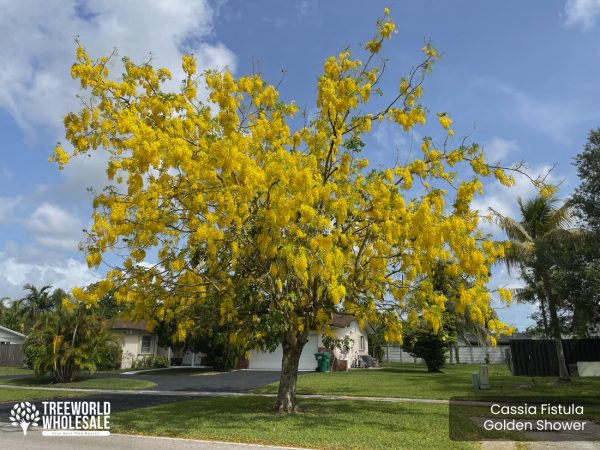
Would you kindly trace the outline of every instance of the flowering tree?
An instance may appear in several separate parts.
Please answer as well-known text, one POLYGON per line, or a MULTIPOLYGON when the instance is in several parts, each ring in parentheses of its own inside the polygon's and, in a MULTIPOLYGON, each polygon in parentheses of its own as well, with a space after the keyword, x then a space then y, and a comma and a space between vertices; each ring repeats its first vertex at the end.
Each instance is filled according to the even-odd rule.
POLYGON ((116 287, 116 299, 128 308, 132 320, 153 317, 160 321, 178 320, 175 339, 183 340, 207 301, 217 299, 219 321, 232 329, 231 340, 264 349, 283 348, 282 372, 275 410, 291 413, 297 409, 295 389, 299 359, 310 332, 327 329, 333 313, 342 310, 354 314, 359 322, 382 323, 388 340, 401 341, 401 320, 427 320, 437 331, 448 297, 434 290, 428 276, 442 259, 450 276, 460 274, 472 280, 455 297, 456 311, 498 331, 504 325, 491 318, 490 293, 486 288, 491 266, 505 248, 484 238, 478 230, 479 215, 469 208, 474 195, 482 190, 481 177, 492 175, 508 186, 513 182, 501 167, 488 165, 478 145, 449 145, 452 120, 443 112, 436 117, 446 137, 439 146, 430 138, 423 139, 420 156, 405 164, 395 164, 383 170, 368 170, 369 162, 359 156, 367 135, 380 121, 390 121, 406 132, 426 122, 427 111, 420 101, 423 79, 438 56, 433 46, 425 45, 423 61, 399 82, 399 90, 387 98, 379 87, 384 68, 375 62, 385 40, 396 30, 387 10, 377 25, 376 36, 364 46, 365 60, 354 59, 349 50, 327 59, 317 83, 316 115, 305 118, 305 125, 292 129, 298 106, 281 101, 277 90, 256 75, 234 78, 230 72, 209 71, 197 77, 194 57, 184 55, 182 65, 187 75, 178 94, 162 90, 170 71, 123 59, 124 73, 120 80, 109 77, 109 56, 94 61, 80 45, 71 73, 89 94, 81 110, 65 117, 66 135, 74 149, 69 152, 57 145, 53 159, 62 167, 74 156, 100 150, 108 155, 107 174, 114 185, 95 195, 93 222, 85 248, 89 266, 98 266, 107 252, 122 256, 122 262, 112 267, 93 293, 75 289, 74 296, 93 303, 108 290, 116 287), (388 100, 383 108, 369 112, 374 93, 388 100), (197 96, 199 84, 204 82, 210 102, 202 103, 197 96), (458 179, 459 166, 467 175, 458 179))

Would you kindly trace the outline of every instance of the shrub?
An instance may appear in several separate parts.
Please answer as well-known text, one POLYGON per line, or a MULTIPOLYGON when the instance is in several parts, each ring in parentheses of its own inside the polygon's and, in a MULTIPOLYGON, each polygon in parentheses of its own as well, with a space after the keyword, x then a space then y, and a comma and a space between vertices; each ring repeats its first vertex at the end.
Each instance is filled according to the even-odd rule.
POLYGON ((34 368, 35 361, 41 357, 44 353, 44 349, 39 346, 33 345, 27 345, 27 341, 23 349, 24 357, 24 362, 26 366, 30 369, 34 368))
POLYGON ((386 343, 384 336, 384 328, 376 329, 376 332, 368 335, 368 342, 369 354, 380 362, 384 360, 385 356, 385 352, 384 347, 386 343))
POLYGON ((115 370, 121 368, 123 353, 122 348, 117 344, 112 342, 101 348, 98 354, 97 366, 97 370, 115 370))
POLYGON ((135 359, 132 364, 132 369, 145 369, 160 368, 164 368, 168 367, 169 363, 167 358, 163 356, 153 355, 146 355, 135 359))
POLYGON ((427 366, 428 372, 441 372, 441 368, 445 367, 446 359, 445 354, 449 347, 447 340, 441 335, 426 329, 413 329, 407 330, 404 334, 404 341, 403 348, 413 356, 423 359, 427 366))
POLYGON ((113 351, 110 347, 115 345, 108 322, 92 314, 83 305, 73 305, 72 310, 62 309, 50 312, 45 312, 40 315, 26 341, 24 351, 27 362, 34 370, 37 376, 42 376, 50 372, 56 382, 70 382, 76 374, 82 370, 96 371, 101 360, 103 354, 113 351))

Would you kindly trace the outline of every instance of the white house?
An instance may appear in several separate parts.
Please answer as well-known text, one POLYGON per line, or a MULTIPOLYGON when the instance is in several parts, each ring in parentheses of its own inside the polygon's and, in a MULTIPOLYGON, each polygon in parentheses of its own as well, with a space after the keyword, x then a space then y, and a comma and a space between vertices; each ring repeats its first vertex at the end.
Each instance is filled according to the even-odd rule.
POLYGON ((23 344, 25 340, 26 336, 18 332, 2 326, 0 326, 0 344, 23 344))
POLYGON ((170 359, 170 349, 159 346, 157 336, 146 329, 146 321, 143 320, 135 323, 126 321, 117 321, 112 328, 114 333, 121 344, 123 352, 121 368, 125 369, 131 367, 134 360, 146 356, 164 356, 170 359))
POLYGON ((116 321, 112 328, 113 333, 122 347, 122 359, 121 368, 126 369, 131 367, 134 360, 146 356, 164 356, 171 364, 171 358, 175 358, 180 361, 175 364, 185 366, 198 366, 203 365, 206 354, 202 352, 195 353, 181 349, 174 351, 169 347, 163 347, 158 344, 158 337, 154 333, 147 331, 145 319, 138 322, 116 321))
MULTIPOLYGON (((336 357, 340 359, 347 359, 349 368, 357 355, 368 355, 368 341, 366 331, 360 329, 358 324, 352 315, 346 314, 335 314, 331 324, 331 328, 334 334, 338 339, 342 339, 347 335, 352 341, 352 346, 347 355, 341 355, 339 351, 335 350, 336 357)), ((248 368, 255 370, 281 370, 282 358, 282 349, 280 344, 274 352, 266 352, 258 350, 251 350, 248 362, 248 368)), ((315 355, 322 346, 322 335, 312 331, 309 336, 308 341, 304 347, 300 359, 299 366, 299 370, 306 371, 314 371, 317 365, 315 355)))

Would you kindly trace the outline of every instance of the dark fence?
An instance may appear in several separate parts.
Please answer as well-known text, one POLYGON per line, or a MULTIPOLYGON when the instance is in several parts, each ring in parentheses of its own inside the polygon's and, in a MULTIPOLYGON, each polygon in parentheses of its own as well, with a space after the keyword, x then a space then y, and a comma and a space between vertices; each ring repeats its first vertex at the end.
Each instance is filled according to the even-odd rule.
MULTIPOLYGON (((558 375, 558 363, 555 344, 553 340, 514 339, 510 341, 510 360, 509 364, 513 375, 538 376, 549 376, 558 375)), ((600 339, 596 338, 594 339, 566 339, 562 340, 564 354, 567 366, 575 364, 579 361, 600 361, 600 339)))
POLYGON ((23 344, 0 344, 0 366, 14 366, 19 367, 23 365, 23 361, 24 357, 23 352, 23 344))

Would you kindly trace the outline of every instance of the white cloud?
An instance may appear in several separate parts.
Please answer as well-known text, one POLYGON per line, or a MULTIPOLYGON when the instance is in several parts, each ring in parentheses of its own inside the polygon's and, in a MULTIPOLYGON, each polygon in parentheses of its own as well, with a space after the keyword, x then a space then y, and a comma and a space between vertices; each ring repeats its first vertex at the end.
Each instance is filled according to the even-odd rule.
POLYGON ((8 169, 4 167, 0 167, 0 180, 6 180, 4 181, 11 180, 14 178, 14 174, 8 169))
POLYGON ((595 25, 597 17, 600 13, 600 0, 567 0, 564 10, 564 24, 568 27, 578 26, 585 31, 590 29, 595 25))
POLYGON ((0 224, 5 224, 13 222, 15 219, 14 210, 22 200, 22 196, 16 196, 14 197, 0 197, 0 224))
MULTIPOLYGON (((79 38, 93 56, 108 54, 117 47, 120 55, 126 55, 137 61, 146 61, 151 53, 154 65, 168 67, 175 77, 171 87, 176 89, 182 76, 180 57, 183 52, 192 52, 198 55, 200 68, 229 65, 234 70, 235 56, 221 43, 210 44, 205 41, 211 36, 215 12, 206 0, 156 0, 151 2, 139 0, 125 2, 114 0, 93 3, 80 0, 66 0, 57 7, 56 3, 40 0, 31 2, 3 2, 0 18, 0 38, 4 44, 0 48, 0 108, 6 109, 20 126, 30 134, 34 134, 35 124, 51 125, 56 131, 62 130, 62 118, 66 112, 78 107, 75 95, 79 86, 70 78, 70 67, 74 60, 75 38, 79 38)), ((117 64, 114 72, 119 73, 117 64)))
POLYGON ((517 151, 519 148, 518 144, 516 140, 509 140, 497 137, 493 137, 493 138, 483 144, 483 149, 486 156, 489 161, 500 161, 505 159, 509 155, 517 151))
POLYGON ((422 139, 419 133, 412 131, 409 135, 405 132, 396 124, 388 122, 374 124, 375 130, 372 135, 380 148, 372 152, 376 159, 375 163, 383 163, 388 164, 396 162, 403 165, 407 162, 415 148, 420 149, 420 143, 422 139))
POLYGON ((68 211, 57 205, 45 202, 38 206, 28 219, 26 219, 24 223, 27 230, 33 233, 35 240, 40 244, 46 247, 55 248, 66 250, 76 250, 78 243, 83 237, 82 231, 83 225, 79 218, 68 211))
POLYGON ((27 283, 31 283, 37 286, 51 285, 55 288, 60 288, 68 291, 76 286, 84 286, 99 280, 100 276, 96 273, 92 271, 84 264, 79 261, 70 258, 62 262, 39 264, 18 262, 13 258, 0 253, 0 297, 8 296, 12 298, 18 298, 22 296, 22 286, 27 283))
POLYGON ((502 82, 496 83, 496 86, 502 93, 506 94, 513 103, 513 108, 511 112, 518 120, 536 130, 564 144, 570 143, 571 137, 571 131, 574 125, 581 122, 592 118, 589 110, 579 103, 579 100, 570 101, 563 101, 559 99, 541 99, 502 82))
POLYGON ((387 122, 384 122, 378 125, 373 135, 375 139, 385 150, 392 151, 396 151, 402 147, 406 146, 407 142, 406 138, 402 132, 397 127, 387 122))

